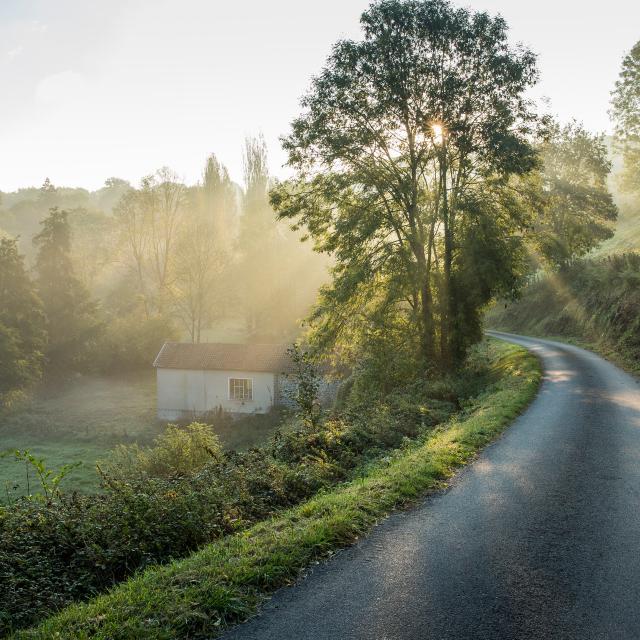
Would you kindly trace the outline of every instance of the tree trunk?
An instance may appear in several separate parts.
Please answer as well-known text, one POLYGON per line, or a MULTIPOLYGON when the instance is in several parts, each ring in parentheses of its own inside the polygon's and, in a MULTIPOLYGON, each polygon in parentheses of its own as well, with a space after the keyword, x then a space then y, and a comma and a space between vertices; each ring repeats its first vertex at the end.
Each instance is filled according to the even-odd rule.
POLYGON ((424 370, 433 364, 435 358, 434 337, 433 305, 431 291, 428 281, 422 285, 420 293, 421 317, 421 354, 424 370))
POLYGON ((444 245, 443 266, 443 278, 441 292, 441 321, 440 352, 441 360, 440 364, 443 371, 449 371, 452 366, 452 343, 453 293, 451 287, 452 253, 452 218, 449 203, 447 185, 447 173, 446 150, 441 161, 442 211, 444 245))

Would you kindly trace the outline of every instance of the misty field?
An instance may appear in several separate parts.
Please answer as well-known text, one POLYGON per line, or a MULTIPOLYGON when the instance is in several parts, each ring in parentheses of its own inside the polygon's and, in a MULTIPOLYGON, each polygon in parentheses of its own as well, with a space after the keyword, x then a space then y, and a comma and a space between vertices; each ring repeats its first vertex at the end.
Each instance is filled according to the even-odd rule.
MULTIPOLYGON (((0 427, 0 453, 27 449, 36 456, 45 460, 47 467, 56 470, 65 464, 82 463, 63 480, 62 486, 66 489, 89 493, 99 490, 99 478, 95 467, 96 461, 106 457, 117 444, 150 444, 163 430, 166 425, 155 418, 156 395, 155 371, 150 370, 112 377, 108 376, 82 376, 62 384, 43 387, 35 395, 27 407, 12 416, 3 418, 0 427)), ((265 416, 250 416, 234 422, 219 425, 216 430, 225 448, 243 449, 263 443, 280 424, 279 415, 265 416)), ((28 489, 33 493, 38 491, 38 481, 32 469, 27 480, 25 462, 16 461, 13 455, 0 456, 0 502, 26 494, 28 489)))
MULTIPOLYGON (((155 419, 155 372, 151 370, 112 378, 103 376, 83 376, 60 385, 51 385, 40 389, 28 406, 18 413, 4 419, 0 428, 0 451, 29 449, 36 456, 45 458, 47 466, 56 469, 63 464, 81 462, 81 466, 76 469, 63 481, 67 488, 87 492, 98 489, 99 482, 95 467, 95 461, 104 456, 118 443, 149 442, 162 428, 155 419)), ((27 479, 24 462, 17 462, 11 455, 0 459, 0 489, 3 499, 7 499, 7 488, 13 496, 27 493, 27 479)), ((30 479, 31 491, 38 486, 32 470, 30 479)))

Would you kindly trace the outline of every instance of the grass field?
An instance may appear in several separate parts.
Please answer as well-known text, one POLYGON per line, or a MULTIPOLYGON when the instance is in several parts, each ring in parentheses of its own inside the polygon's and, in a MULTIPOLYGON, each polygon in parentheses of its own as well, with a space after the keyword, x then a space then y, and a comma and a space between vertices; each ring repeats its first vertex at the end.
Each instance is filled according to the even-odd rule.
MULTIPOLYGON (((118 443, 149 442, 162 428, 155 420, 155 378, 153 370, 140 373, 123 375, 116 378, 92 376, 83 376, 59 385, 50 385, 37 390, 28 406, 19 412, 3 419, 0 428, 0 451, 29 449, 36 456, 44 458, 48 467, 58 469, 62 464, 82 462, 62 483, 68 489, 89 492, 98 490, 99 482, 95 467, 96 460, 102 457, 118 443)), ((27 490, 27 476, 24 463, 18 462, 11 455, 0 459, 0 490, 5 500, 8 490, 12 496, 25 494, 27 490)), ((32 473, 29 481, 31 492, 38 486, 32 473)))
MULTIPOLYGON (((155 418, 155 372, 151 370, 116 377, 94 376, 82 376, 59 385, 50 385, 37 390, 28 406, 12 416, 0 419, 0 453, 27 449, 37 456, 45 459, 47 467, 56 469, 65 464, 80 462, 81 466, 75 469, 63 481, 62 488, 90 493, 99 489, 99 479, 95 469, 96 461, 106 456, 115 445, 137 442, 142 445, 149 444, 166 426, 155 418)), ((218 434, 226 448, 243 449, 263 443, 279 424, 278 416, 251 416, 226 425, 219 425, 218 434)), ((34 494, 39 484, 32 471, 28 479, 24 462, 17 462, 12 454, 0 458, 0 501, 26 494, 29 489, 34 494)))

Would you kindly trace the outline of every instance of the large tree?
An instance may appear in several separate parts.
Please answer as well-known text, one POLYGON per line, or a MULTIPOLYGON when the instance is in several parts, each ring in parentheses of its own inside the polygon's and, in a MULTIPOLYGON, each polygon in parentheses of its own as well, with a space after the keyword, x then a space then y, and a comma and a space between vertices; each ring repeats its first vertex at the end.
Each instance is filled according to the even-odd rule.
POLYGON ((203 330, 209 328, 214 318, 220 318, 228 311, 227 300, 230 289, 227 280, 231 251, 231 241, 235 234, 236 206, 235 188, 226 169, 213 154, 206 161, 202 183, 190 192, 189 214, 181 227, 175 251, 173 297, 176 313, 186 328, 192 342, 197 343, 201 341, 203 330))
POLYGON ((611 168, 603 135, 594 135, 585 130, 582 125, 572 123, 563 127, 555 123, 550 126, 547 138, 541 146, 542 168, 542 205, 540 214, 536 220, 537 232, 535 236, 542 256, 556 267, 563 267, 574 259, 582 256, 613 235, 617 209, 607 185, 607 181, 611 168))
POLYGON ((25 268, 23 256, 18 252, 17 241, 13 239, 0 238, 0 364, 0 409, 11 405, 16 398, 20 397, 26 388, 41 377, 42 373, 46 340, 45 319, 41 302, 37 295, 33 284, 25 268))
POLYGON ((88 291, 75 274, 71 254, 71 230, 68 218, 69 212, 54 207, 41 224, 42 228, 39 234, 34 237, 33 242, 37 249, 36 264, 36 281, 38 293, 43 303, 46 316, 49 339, 46 352, 47 363, 51 370, 66 372, 83 368, 88 364, 86 358, 94 346, 101 327, 98 318, 96 303, 91 299, 88 291))
POLYGON ((185 187, 171 170, 165 167, 144 178, 138 189, 132 189, 125 193, 114 210, 126 246, 132 263, 138 287, 138 292, 148 318, 157 313, 163 314, 168 313, 168 306, 171 299, 172 269, 179 229, 185 213, 185 187))
POLYGON ((622 178, 622 183, 625 190, 631 193, 640 194, 640 40, 623 60, 619 79, 616 83, 612 98, 612 115, 615 125, 615 136, 616 142, 623 155, 624 165, 624 172, 622 178))
POLYGON ((246 138, 243 155, 244 175, 244 190, 242 200, 242 211, 237 242, 238 263, 234 270, 233 280, 235 296, 244 319, 246 333, 250 340, 262 340, 273 333, 274 317, 278 312, 274 291, 277 285, 282 257, 279 250, 280 237, 275 213, 269 202, 268 192, 270 181, 268 166, 266 145, 262 136, 254 138, 246 138))
POLYGON ((273 190, 271 201, 281 216, 309 229, 318 249, 333 254, 336 262, 332 285, 325 289, 315 318, 318 335, 331 342, 359 328, 383 322, 386 315, 406 317, 408 328, 418 335, 422 365, 448 368, 461 361, 469 344, 480 336, 480 310, 492 296, 515 285, 520 265, 521 241, 517 231, 526 225, 527 208, 518 189, 518 177, 536 166, 536 155, 531 143, 537 121, 524 94, 537 78, 534 54, 522 47, 510 48, 504 19, 455 7, 445 0, 386 0, 373 4, 362 16, 363 39, 338 41, 324 68, 303 100, 304 111, 283 143, 297 177, 273 190))

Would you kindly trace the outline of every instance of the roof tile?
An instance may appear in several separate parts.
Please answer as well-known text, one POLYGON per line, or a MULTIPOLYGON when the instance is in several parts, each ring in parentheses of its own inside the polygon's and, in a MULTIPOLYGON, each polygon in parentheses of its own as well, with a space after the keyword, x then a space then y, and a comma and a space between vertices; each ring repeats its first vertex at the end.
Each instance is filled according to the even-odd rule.
POLYGON ((285 345, 261 344, 241 344, 205 343, 197 344, 168 342, 163 345, 154 362, 153 366, 157 368, 197 370, 217 370, 271 372, 278 373, 291 372, 292 364, 285 345))

